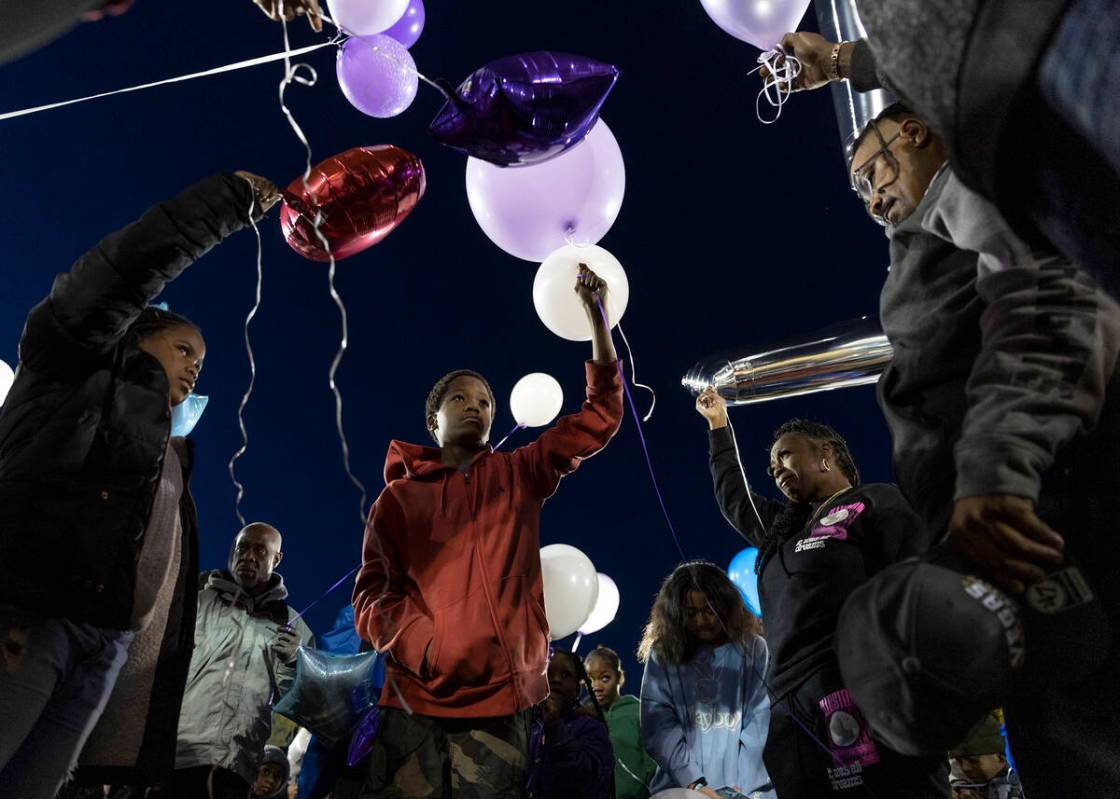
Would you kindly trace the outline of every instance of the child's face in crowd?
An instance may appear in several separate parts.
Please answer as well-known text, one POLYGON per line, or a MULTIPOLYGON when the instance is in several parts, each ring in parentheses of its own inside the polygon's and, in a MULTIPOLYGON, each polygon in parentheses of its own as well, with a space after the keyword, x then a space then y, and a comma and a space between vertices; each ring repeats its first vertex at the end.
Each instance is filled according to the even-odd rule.
POLYGON ((724 636, 718 617, 713 611, 705 595, 698 591, 690 591, 686 596, 685 615, 686 629, 692 636, 704 643, 712 643, 724 636))
POLYGON ((585 665, 595 698, 601 706, 608 707, 618 699, 621 685, 621 675, 613 669, 606 659, 593 655, 587 660, 585 665))
POLYGON ((824 455, 809 438, 796 434, 787 434, 780 437, 773 445, 771 449, 769 472, 778 488, 786 497, 795 502, 807 502, 815 498, 819 493, 824 455))
POLYGON ((189 325, 175 325, 142 338, 138 343, 140 349, 156 357, 165 371, 169 384, 170 402, 172 406, 178 406, 193 391, 201 370, 206 353, 205 343, 199 331, 189 325))
POLYGON ((435 417, 435 431, 441 446, 447 444, 459 444, 469 446, 483 444, 488 440, 492 422, 493 404, 485 384, 476 378, 464 375, 456 378, 450 383, 435 417))
POLYGON ((281 767, 275 763, 264 763, 259 769, 257 778, 254 784, 253 791, 257 796, 268 797, 276 793, 281 787, 284 777, 284 773, 281 767))
POLYGON ((555 655, 549 660, 548 677, 550 692, 560 703, 563 708, 575 705, 578 701, 580 689, 580 682, 571 658, 566 655, 555 655))
POLYGON ((954 759, 960 773, 969 781, 975 783, 986 783, 1006 769, 1006 760, 1002 752, 982 755, 972 756, 961 756, 954 759))

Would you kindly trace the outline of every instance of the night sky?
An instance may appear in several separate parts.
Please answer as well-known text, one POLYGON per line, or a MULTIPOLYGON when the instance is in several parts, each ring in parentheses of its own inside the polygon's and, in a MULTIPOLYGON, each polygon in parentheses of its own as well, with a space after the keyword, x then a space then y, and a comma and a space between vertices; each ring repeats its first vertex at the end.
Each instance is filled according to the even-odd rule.
MULTIPOLYGON (((627 190, 620 217, 601 243, 627 268, 632 296, 623 324, 635 352, 639 379, 658 389, 658 407, 646 431, 660 485, 687 555, 726 565, 744 544, 718 513, 708 475, 706 426, 679 380, 688 367, 714 349, 780 340, 876 310, 887 261, 886 241, 848 188, 829 93, 795 95, 777 124, 765 126, 755 118, 755 49, 721 32, 695 1, 431 2, 424 34, 411 51, 421 72, 455 82, 497 56, 547 49, 584 54, 618 66, 622 74, 603 111, 626 161, 627 190)), ((488 376, 499 402, 493 441, 512 428, 508 392, 526 372, 547 371, 564 385, 566 413, 578 408, 590 345, 557 339, 538 320, 530 297, 535 265, 507 255, 488 240, 472 218, 464 188, 465 156, 438 146, 426 131, 443 98, 424 83, 413 106, 394 120, 372 120, 351 107, 337 87, 332 48, 301 57, 320 72, 316 87, 292 86, 288 103, 310 139, 316 161, 354 146, 393 143, 419 155, 426 168, 428 191, 410 217, 382 243, 339 264, 338 286, 351 312, 351 346, 339 374, 354 469, 376 497, 388 440, 427 441, 422 405, 432 382, 451 368, 473 368, 488 376)), ((245 168, 285 185, 303 169, 304 152, 277 106, 277 85, 284 67, 276 63, 0 122, 3 185, 0 281, 0 358, 14 365, 24 315, 45 295, 54 276, 109 232, 208 173, 245 168)), ((339 339, 339 316, 328 295, 325 266, 299 258, 282 240, 276 207, 263 222, 264 295, 252 332, 259 377, 246 416, 251 444, 239 464, 246 517, 271 523, 284 532, 283 576, 300 610, 358 562, 362 535, 357 492, 344 475, 326 374, 339 339)), ((181 75, 282 50, 282 31, 246 0, 175 3, 141 0, 124 16, 80 27, 55 43, 0 69, 0 112, 181 75)), ((660 581, 679 560, 647 472, 630 413, 609 448, 568 477, 542 511, 543 542, 578 546, 619 585, 623 599, 617 620, 582 644, 581 653, 602 642, 621 652, 636 694, 641 672, 633 653, 660 581)), ((212 398, 195 434, 198 456, 191 487, 200 511, 202 567, 221 567, 238 526, 226 463, 241 443, 235 410, 250 376, 241 332, 254 292, 256 242, 250 229, 232 237, 184 274, 161 298, 200 324, 209 348, 198 391, 212 398)), ((732 413, 748 474, 770 495, 778 495, 764 474, 772 430, 794 415, 830 422, 847 436, 866 481, 890 480, 889 436, 870 387, 737 408, 732 413)), ((348 585, 323 600, 307 617, 317 634, 348 599, 348 585)), ((292 26, 293 47, 319 40, 302 21, 292 26)))

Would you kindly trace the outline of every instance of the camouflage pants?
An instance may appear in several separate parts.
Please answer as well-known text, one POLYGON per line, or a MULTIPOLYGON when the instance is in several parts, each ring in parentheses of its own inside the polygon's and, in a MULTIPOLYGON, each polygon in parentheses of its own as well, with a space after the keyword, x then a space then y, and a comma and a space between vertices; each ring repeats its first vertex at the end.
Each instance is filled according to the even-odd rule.
POLYGON ((528 741, 528 712, 503 717, 476 719, 447 719, 410 714, 394 708, 382 708, 377 740, 371 755, 368 779, 361 795, 362 799, 519 799, 525 782, 528 741))

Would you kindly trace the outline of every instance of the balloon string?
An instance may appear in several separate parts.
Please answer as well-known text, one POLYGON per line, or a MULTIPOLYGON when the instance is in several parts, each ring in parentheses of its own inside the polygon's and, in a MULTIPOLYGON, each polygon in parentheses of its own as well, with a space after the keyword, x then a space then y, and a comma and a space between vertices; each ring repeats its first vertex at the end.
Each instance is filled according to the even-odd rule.
POLYGON ((0 114, 0 121, 33 114, 121 94, 133 92, 155 87, 233 71, 286 59, 290 55, 301 55, 335 44, 334 40, 300 48, 290 53, 287 51, 249 59, 226 65, 184 75, 68 100, 21 109, 0 114))
MULTIPOLYGON (((339 309, 341 324, 341 333, 339 347, 332 361, 328 374, 328 383, 335 399, 335 421, 342 452, 344 469, 350 481, 360 491, 359 510, 360 517, 364 525, 366 518, 367 489, 351 468, 349 447, 343 424, 343 399, 335 379, 337 371, 348 346, 348 316, 346 307, 335 286, 335 280, 337 263, 328 241, 321 229, 323 218, 322 210, 317 208, 312 223, 313 229, 329 259, 328 281, 329 295, 339 309)), ((317 82, 317 73, 310 65, 303 63, 294 64, 285 56, 285 74, 279 85, 279 100, 281 109, 305 150, 305 168, 301 179, 305 191, 310 195, 311 189, 309 182, 312 166, 312 149, 306 136, 283 99, 287 88, 293 82, 312 87, 317 82), (309 78, 299 75, 300 67, 305 67, 309 73, 309 78)), ((285 54, 290 50, 290 44, 287 23, 281 14, 285 54)), ((284 4, 281 0, 281 13, 284 4)))
MULTIPOLYGON (((342 422, 342 397, 334 378, 339 364, 348 344, 348 329, 346 308, 335 288, 334 281, 336 262, 328 241, 320 229, 323 219, 322 209, 316 209, 313 225, 313 229, 329 258, 328 286, 332 298, 340 310, 341 322, 341 335, 339 348, 329 370, 329 384, 336 400, 336 425, 342 450, 344 467, 350 480, 361 492, 360 507, 364 536, 368 537, 373 524, 365 511, 367 492, 365 486, 353 473, 350 467, 349 448, 342 422)), ((292 66, 289 59, 285 57, 285 75, 279 86, 279 98, 281 109, 306 151, 306 162, 302 180, 303 188, 310 194, 309 178, 311 172, 312 152, 309 142, 284 102, 284 97, 287 86, 294 81, 308 86, 313 85, 317 77, 313 69, 310 80, 301 78, 295 73, 300 65, 292 66)), ((402 709, 409 714, 414 713, 391 674, 386 673, 385 682, 396 695, 402 709)), ((376 602, 383 622, 388 629, 393 623, 383 607, 389 589, 387 579, 376 602)), ((376 544, 380 560, 388 572, 388 560, 384 552, 381 541, 375 530, 372 539, 376 544)), ((284 36, 285 54, 290 48, 287 25, 283 15, 283 0, 280 0, 279 7, 284 36)), ((360 565, 339 580, 339 584, 360 569, 360 565)))
POLYGON ((631 367, 631 381, 635 387, 646 389, 651 394, 652 400, 648 411, 642 419, 643 422, 648 422, 652 415, 656 405, 656 393, 651 386, 638 382, 636 376, 636 362, 630 345, 624 332, 620 321, 616 326, 626 348, 631 367))
MULTIPOLYGON (((235 505, 235 513, 240 523, 244 528, 246 521, 240 510, 240 504, 244 495, 244 486, 237 480, 235 466, 236 462, 248 449, 248 436, 244 418, 244 411, 249 401, 255 384, 256 372, 255 360, 250 339, 250 324, 257 313, 261 302, 263 278, 262 259, 262 241, 260 231, 253 217, 255 199, 250 202, 249 219, 256 237, 257 249, 256 269, 257 275, 254 304, 245 319, 244 326, 244 340, 250 371, 250 381, 238 407, 238 422, 242 438, 242 445, 233 455, 228 464, 228 471, 236 490, 235 505)), ((252 189, 252 183, 245 179, 252 189)))
MULTIPOLYGON (((627 402, 635 419, 640 442, 653 487, 664 518, 683 563, 689 561, 667 509, 652 462, 651 454, 644 433, 644 427, 637 412, 637 408, 624 373, 621 360, 617 365, 627 402)), ((769 695, 774 695, 765 676, 753 658, 748 657, 746 651, 739 649, 745 661, 749 662, 761 685, 765 687, 769 695)), ((794 722, 826 753, 831 753, 830 748, 808 729, 794 714, 790 714, 794 722)), ((714 615, 730 641, 736 641, 729 628, 709 599, 709 609, 714 615)), ((605 324, 610 328, 610 323, 600 297, 596 293, 596 302, 605 324)), ((696 589, 703 593, 693 567, 691 572, 696 589)))
POLYGON ((761 516, 754 499, 746 473, 745 468, 742 462, 733 425, 731 423, 730 418, 727 418, 727 424, 732 440, 733 448, 749 501, 763 535, 768 537, 769 531, 761 516))
POLYGON ((764 124, 772 124, 778 120, 783 106, 793 89, 793 82, 802 73, 802 64, 794 55, 787 55, 781 44, 760 54, 757 60, 758 66, 751 70, 748 75, 755 73, 764 67, 770 72, 764 80, 763 87, 756 97, 756 117, 764 124), (761 102, 763 97, 776 111, 772 119, 767 119, 762 114, 761 102))
POLYGON ((571 648, 571 652, 575 654, 582 640, 583 633, 577 631, 577 633, 571 648))
POLYGON ((520 430, 525 428, 527 426, 521 423, 517 423, 504 438, 501 439, 498 444, 492 447, 492 451, 496 451, 513 435, 520 430))
POLYGON ((360 567, 360 564, 350 570, 340 578, 318 597, 292 618, 288 622, 283 629, 290 630, 296 621, 301 618, 317 604, 338 588, 349 578, 357 572, 360 567))

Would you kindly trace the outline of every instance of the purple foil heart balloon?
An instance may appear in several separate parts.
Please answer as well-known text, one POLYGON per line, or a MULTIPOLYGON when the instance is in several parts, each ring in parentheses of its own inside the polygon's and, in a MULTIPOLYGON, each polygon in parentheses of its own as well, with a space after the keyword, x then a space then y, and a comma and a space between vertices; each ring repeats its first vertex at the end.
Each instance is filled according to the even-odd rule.
POLYGON ((453 149, 500 166, 517 166, 538 163, 558 155, 581 141, 595 123, 602 105, 620 73, 616 67, 582 56, 543 51, 500 58, 477 70, 461 84, 430 125, 429 130, 438 141, 453 149))

